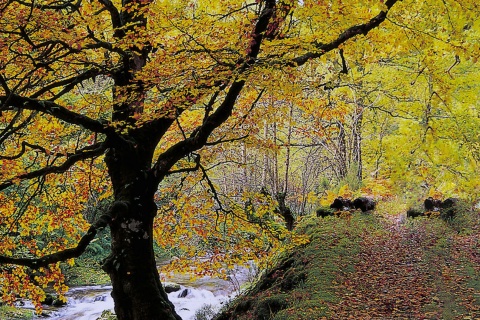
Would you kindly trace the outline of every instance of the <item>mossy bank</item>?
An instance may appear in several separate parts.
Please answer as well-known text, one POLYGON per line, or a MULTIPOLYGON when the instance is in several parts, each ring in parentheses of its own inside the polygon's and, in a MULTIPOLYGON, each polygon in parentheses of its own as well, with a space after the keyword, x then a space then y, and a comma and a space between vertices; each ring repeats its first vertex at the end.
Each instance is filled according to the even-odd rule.
POLYGON ((329 315, 329 303, 335 303, 339 300, 335 292, 335 282, 339 273, 352 271, 356 262, 354 258, 360 247, 361 233, 379 233, 383 232, 375 215, 357 213, 348 218, 325 217, 327 218, 305 217, 297 227, 297 231, 309 235, 311 242, 279 258, 275 267, 265 272, 259 281, 244 296, 240 297, 231 303, 228 308, 214 318, 215 320, 246 319, 266 320, 271 319, 281 320, 318 319, 329 315))

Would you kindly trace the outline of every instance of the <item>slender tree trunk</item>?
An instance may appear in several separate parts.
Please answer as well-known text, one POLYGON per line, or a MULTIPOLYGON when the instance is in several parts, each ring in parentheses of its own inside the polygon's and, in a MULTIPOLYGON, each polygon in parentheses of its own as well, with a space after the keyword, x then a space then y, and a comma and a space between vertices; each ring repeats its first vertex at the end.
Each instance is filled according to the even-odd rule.
POLYGON ((279 192, 279 188, 280 182, 279 184, 278 164, 278 160, 277 139, 277 128, 276 121, 273 125, 273 133, 274 151, 273 158, 274 156, 273 163, 273 187, 274 193, 275 193, 279 192))
POLYGON ((247 149, 245 141, 244 143, 243 141, 241 147, 242 167, 242 179, 241 177, 242 185, 242 189, 246 189, 244 188, 250 189, 249 186, 248 170, 247 157, 247 149))
POLYGON ((285 201, 286 194, 281 192, 276 193, 276 199, 279 205, 277 209, 278 213, 282 216, 286 224, 286 228, 290 231, 293 230, 295 220, 289 207, 286 206, 285 201))
POLYGON ((284 182, 283 193, 287 194, 288 190, 289 177, 290 169, 290 164, 291 146, 290 148, 293 127, 292 129, 293 108, 293 103, 290 104, 289 117, 289 124, 287 136, 286 149, 285 170, 285 175, 284 182))
POLYGON ((347 150, 345 138, 345 129, 343 125, 339 120, 337 123, 339 131, 338 138, 338 144, 336 156, 337 160, 337 166, 338 178, 341 179, 345 178, 347 174, 348 169, 347 166, 347 150))
MULTIPOLYGON (((266 187, 267 178, 268 164, 269 166, 268 159, 267 149, 265 148, 263 155, 263 163, 261 181, 261 185, 262 187, 266 187)), ((268 125, 265 119, 264 121, 264 131, 263 133, 264 137, 264 141, 267 141, 268 135, 268 125)))
POLYGON ((363 110, 363 106, 358 106, 354 116, 353 133, 353 161, 357 168, 357 172, 356 174, 359 181, 362 181, 363 172, 362 153, 362 132, 363 110))

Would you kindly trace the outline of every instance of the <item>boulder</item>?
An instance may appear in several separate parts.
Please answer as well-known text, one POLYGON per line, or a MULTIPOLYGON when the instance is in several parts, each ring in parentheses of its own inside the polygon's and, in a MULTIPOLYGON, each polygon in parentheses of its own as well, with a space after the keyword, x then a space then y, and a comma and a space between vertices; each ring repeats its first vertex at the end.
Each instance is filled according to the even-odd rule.
POLYGON ((424 212, 420 210, 412 208, 409 208, 407 211, 407 218, 415 218, 417 217, 424 216, 424 212))
POLYGON ((329 207, 338 211, 347 211, 351 209, 352 207, 352 203, 350 199, 348 199, 341 197, 337 197, 329 207))
POLYGON ((332 216, 334 215, 334 211, 330 208, 326 207, 322 207, 316 210, 316 215, 317 217, 321 217, 323 218, 328 216, 332 216))
POLYGON ((442 201, 438 199, 434 199, 433 197, 430 197, 424 200, 424 205, 425 211, 429 212, 430 211, 440 211, 441 205, 442 205, 442 201))
POLYGON ((353 202, 353 205, 355 209, 359 209, 363 212, 368 212, 366 211, 374 210, 375 208, 376 203, 375 202, 372 198, 366 197, 358 197, 360 198, 356 198, 353 202))
POLYGON ((450 220, 454 218, 457 212, 457 207, 459 200, 460 199, 454 198, 448 198, 442 202, 440 211, 441 213, 440 215, 442 219, 446 220, 450 220))
POLYGON ((164 289, 167 294, 172 292, 176 292, 181 290, 181 286, 178 284, 170 282, 165 282, 164 284, 163 282, 164 289))

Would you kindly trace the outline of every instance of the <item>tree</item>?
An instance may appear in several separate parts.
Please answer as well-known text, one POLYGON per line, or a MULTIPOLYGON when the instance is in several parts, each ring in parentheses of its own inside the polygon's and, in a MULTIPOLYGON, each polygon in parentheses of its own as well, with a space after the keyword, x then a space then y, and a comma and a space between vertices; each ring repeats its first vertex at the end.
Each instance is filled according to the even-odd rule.
MULTIPOLYGON (((42 295, 40 287, 52 280, 60 292, 63 288, 58 263, 81 255, 100 229, 109 227, 111 234, 111 253, 103 267, 111 278, 117 319, 179 319, 161 286, 153 254, 154 220, 158 213, 156 199, 161 184, 187 173, 202 170, 202 150, 240 138, 236 131, 257 105, 256 101, 265 88, 272 88, 274 77, 280 73, 293 78, 300 77, 306 67, 320 68, 341 47, 362 47, 365 39, 371 46, 367 55, 374 61, 380 42, 396 38, 392 32, 412 27, 408 22, 402 27, 404 16, 415 14, 419 28, 431 27, 430 13, 437 7, 458 9, 456 1, 439 1, 428 6, 411 2, 398 5, 396 0, 368 1, 352 4, 337 2, 263 0, 245 3, 231 0, 212 1, 161 1, 117 0, 80 1, 68 0, 2 0, 0 6, 0 75, 2 178, 0 185, 2 208, 0 224, 3 230, 0 263, 7 265, 2 269, 4 282, 2 289, 5 297, 11 292, 29 292, 31 297, 39 299, 42 295), (89 227, 82 218, 83 207, 94 199, 92 188, 102 200, 112 194, 113 202, 89 227), (395 18, 388 28, 380 29, 390 11, 396 8, 395 18), (16 275, 12 275, 13 265, 21 265, 29 269, 16 268, 16 275), (47 243, 35 241, 40 233, 47 243)), ((389 48, 388 54, 399 53, 389 48)), ((451 32, 447 23, 445 33, 451 32)))

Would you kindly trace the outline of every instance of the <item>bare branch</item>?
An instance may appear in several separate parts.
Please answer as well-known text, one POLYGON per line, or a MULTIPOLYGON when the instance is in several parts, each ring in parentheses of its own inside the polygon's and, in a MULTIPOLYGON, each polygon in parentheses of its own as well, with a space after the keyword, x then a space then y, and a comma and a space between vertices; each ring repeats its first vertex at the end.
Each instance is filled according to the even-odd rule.
POLYGON ((249 135, 248 134, 246 135, 234 138, 228 139, 223 139, 223 138, 212 142, 208 142, 204 145, 208 146, 212 146, 224 143, 239 141, 246 139, 249 135))

